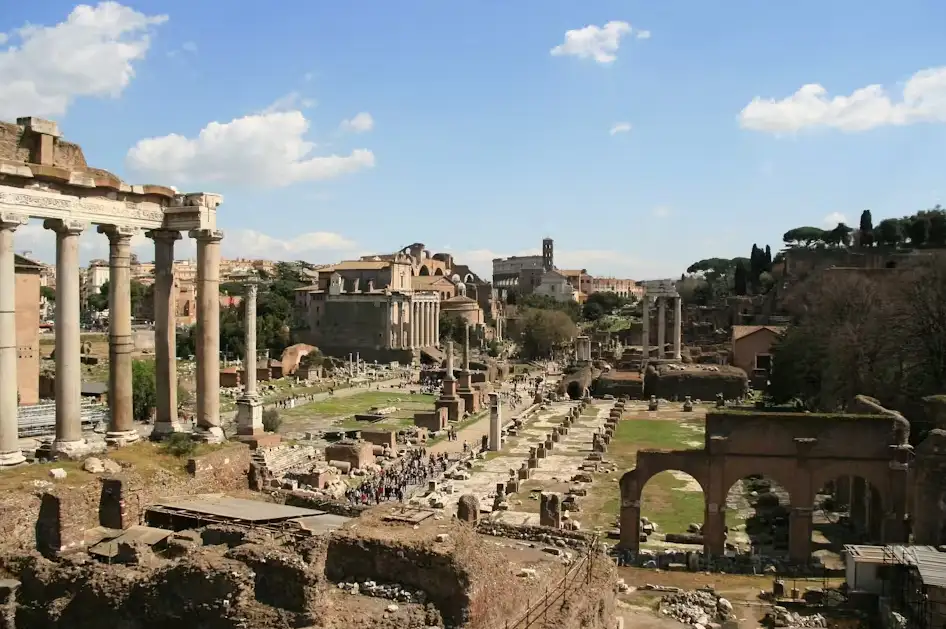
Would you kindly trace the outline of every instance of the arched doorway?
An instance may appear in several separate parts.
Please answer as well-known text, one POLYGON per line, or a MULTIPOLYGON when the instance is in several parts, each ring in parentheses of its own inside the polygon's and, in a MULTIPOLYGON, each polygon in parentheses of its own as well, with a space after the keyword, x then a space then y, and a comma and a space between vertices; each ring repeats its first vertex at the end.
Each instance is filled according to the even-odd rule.
POLYGON ((429 276, 430 272, 427 266, 423 264, 420 268, 418 275, 421 276, 429 276))
POLYGON ((443 271, 442 269, 438 267, 439 268, 435 269, 434 275, 437 276, 444 276, 443 271))
POLYGON ((706 502, 702 486, 694 477, 685 472, 677 470, 666 470, 653 475, 646 481, 641 490, 640 507, 641 531, 641 547, 660 548, 693 546, 693 550, 704 545, 703 530, 705 516, 706 502))
POLYGON ((785 487, 769 476, 761 474, 751 474, 735 481, 727 492, 725 519, 727 533, 726 548, 738 552, 750 552, 767 556, 786 556, 790 548, 791 497, 785 487))
POLYGON ((815 495, 812 518, 812 551, 840 555, 844 544, 859 543, 880 543, 885 540, 885 523, 887 519, 883 495, 879 488, 863 477, 854 475, 842 475, 824 483, 815 495))

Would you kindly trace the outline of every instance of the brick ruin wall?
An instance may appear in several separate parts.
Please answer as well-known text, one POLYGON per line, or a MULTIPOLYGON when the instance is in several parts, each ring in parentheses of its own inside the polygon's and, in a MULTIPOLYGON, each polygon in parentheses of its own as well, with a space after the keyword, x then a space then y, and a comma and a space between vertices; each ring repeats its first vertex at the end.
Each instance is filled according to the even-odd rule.
POLYGON ((144 506, 166 496, 243 490, 247 488, 246 470, 249 466, 249 448, 243 444, 235 444, 188 461, 188 467, 196 471, 191 477, 178 476, 168 472, 144 479, 132 471, 97 478, 78 486, 54 486, 48 489, 37 488, 34 493, 4 492, 0 499, 0 529, 5 532, 0 541, 0 551, 7 549, 36 549, 46 553, 81 547, 84 542, 83 531, 100 525, 113 527, 117 519, 125 526, 138 523, 144 506))
POLYGON ((664 365, 658 370, 651 366, 645 371, 644 386, 644 396, 648 398, 653 395, 659 398, 670 400, 674 399, 683 400, 685 396, 689 396, 694 400, 714 400, 718 393, 723 393, 726 400, 741 399, 745 393, 748 380, 744 371, 735 367, 721 366, 715 371, 690 369, 683 371, 668 370, 664 365))

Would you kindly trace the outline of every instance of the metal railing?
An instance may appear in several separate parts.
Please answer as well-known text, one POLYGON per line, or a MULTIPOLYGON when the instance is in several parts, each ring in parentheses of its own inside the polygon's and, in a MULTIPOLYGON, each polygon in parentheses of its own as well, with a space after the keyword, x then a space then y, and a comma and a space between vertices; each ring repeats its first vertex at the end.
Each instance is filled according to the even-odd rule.
POLYGON ((506 621, 503 629, 527 629, 538 622, 547 622, 548 613, 552 606, 565 601, 569 591, 582 582, 590 582, 593 571, 593 563, 595 554, 599 552, 598 537, 596 536, 581 559, 571 566, 559 582, 552 586, 546 588, 545 595, 533 604, 527 601, 527 607, 524 615, 514 622, 506 621))
MULTIPOLYGON (((18 407, 18 437, 33 437, 54 434, 56 421, 55 402, 47 402, 34 405, 18 407)), ((84 428, 89 428, 108 420, 108 406, 106 405, 83 401, 80 408, 81 422, 84 428)))

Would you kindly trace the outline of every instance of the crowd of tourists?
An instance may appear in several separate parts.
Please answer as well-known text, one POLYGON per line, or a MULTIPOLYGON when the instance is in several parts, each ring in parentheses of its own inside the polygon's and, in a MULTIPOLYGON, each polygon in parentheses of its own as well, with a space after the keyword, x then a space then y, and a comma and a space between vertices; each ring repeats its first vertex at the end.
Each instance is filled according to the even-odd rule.
POLYGON ((377 474, 365 479, 356 487, 349 489, 346 493, 346 498, 352 505, 369 505, 389 501, 403 501, 409 494, 410 488, 426 484, 428 480, 438 477, 446 471, 450 461, 445 453, 427 455, 426 448, 411 449, 396 463, 383 469, 377 474))

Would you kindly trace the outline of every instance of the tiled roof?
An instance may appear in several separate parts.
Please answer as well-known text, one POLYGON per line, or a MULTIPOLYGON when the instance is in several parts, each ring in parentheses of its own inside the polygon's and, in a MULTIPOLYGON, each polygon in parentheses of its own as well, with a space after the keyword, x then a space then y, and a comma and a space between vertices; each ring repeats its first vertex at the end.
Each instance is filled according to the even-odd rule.
POLYGON ((764 325, 736 325, 732 327, 733 341, 739 340, 755 333, 763 329, 771 331, 777 334, 784 332, 787 328, 787 326, 764 325))

